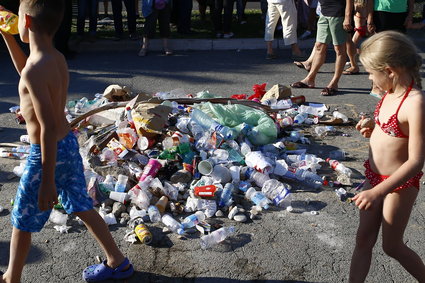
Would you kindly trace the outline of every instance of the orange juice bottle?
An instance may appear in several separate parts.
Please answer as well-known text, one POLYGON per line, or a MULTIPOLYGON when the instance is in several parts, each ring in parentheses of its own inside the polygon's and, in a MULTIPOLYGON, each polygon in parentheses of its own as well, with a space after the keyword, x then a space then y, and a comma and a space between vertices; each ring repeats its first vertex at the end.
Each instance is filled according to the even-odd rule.
POLYGON ((11 34, 17 34, 19 33, 18 28, 18 16, 10 12, 6 11, 0 11, 0 29, 4 32, 11 34))

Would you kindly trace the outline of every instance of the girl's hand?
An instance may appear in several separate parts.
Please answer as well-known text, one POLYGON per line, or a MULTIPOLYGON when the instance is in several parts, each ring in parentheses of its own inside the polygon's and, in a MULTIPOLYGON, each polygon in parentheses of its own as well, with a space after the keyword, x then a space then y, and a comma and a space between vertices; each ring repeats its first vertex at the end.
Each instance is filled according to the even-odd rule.
POLYGON ((351 200, 355 201, 355 205, 361 210, 366 210, 373 209, 374 205, 375 207, 378 201, 379 201, 381 197, 371 189, 372 190, 367 190, 360 193, 356 195, 351 200))
POLYGON ((374 127, 374 121, 369 118, 364 117, 366 116, 361 116, 361 120, 356 124, 355 128, 359 131, 362 136, 366 138, 370 138, 372 132, 374 127))

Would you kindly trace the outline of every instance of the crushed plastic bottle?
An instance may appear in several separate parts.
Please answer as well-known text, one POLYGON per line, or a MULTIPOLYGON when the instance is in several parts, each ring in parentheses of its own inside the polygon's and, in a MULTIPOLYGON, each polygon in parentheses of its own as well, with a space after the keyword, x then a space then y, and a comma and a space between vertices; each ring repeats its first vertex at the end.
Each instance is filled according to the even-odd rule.
POLYGON ((290 191, 291 187, 287 184, 282 183, 275 179, 271 179, 267 181, 263 185, 262 189, 262 193, 266 196, 271 200, 273 201, 274 205, 279 206, 283 206, 285 205, 285 201, 290 194, 290 191))
POLYGON ((194 212, 196 213, 190 215, 183 219, 183 220, 181 223, 184 229, 186 229, 191 228, 195 226, 200 222, 204 221, 206 217, 204 213, 201 211, 194 212))
POLYGON ((222 190, 218 205, 220 208, 223 207, 229 206, 233 201, 232 198, 232 193, 234 189, 234 187, 232 183, 227 183, 224 187, 223 192, 222 190))
POLYGON ((148 209, 148 214, 151 222, 154 223, 161 221, 161 215, 159 210, 157 206, 153 205, 150 205, 148 209))
POLYGON ((230 236, 235 233, 235 229, 233 225, 229 227, 223 227, 217 230, 216 230, 209 234, 201 237, 201 241, 200 242, 201 248, 205 250, 206 249, 210 248, 215 245, 223 241, 230 236))
POLYGON ((346 123, 349 121, 348 117, 337 110, 336 110, 334 111, 333 112, 333 116, 334 118, 338 118, 342 120, 345 124, 346 123))
POLYGON ((328 134, 328 133, 335 132, 335 128, 332 126, 318 126, 314 128, 314 130, 317 136, 322 137, 328 134))
POLYGON ((180 223, 176 220, 170 215, 168 214, 164 214, 161 219, 162 223, 166 226, 172 231, 180 235, 184 234, 184 230, 182 224, 180 223))
POLYGON ((207 130, 211 129, 221 134, 226 139, 233 139, 235 136, 234 132, 228 127, 222 125, 215 121, 209 116, 200 110, 195 108, 191 111, 190 118, 205 129, 203 130, 207 130))
POLYGON ((262 193, 258 191, 254 190, 256 189, 252 187, 246 191, 246 198, 250 200, 256 205, 263 208, 264 209, 268 209, 269 207, 270 200, 262 193))

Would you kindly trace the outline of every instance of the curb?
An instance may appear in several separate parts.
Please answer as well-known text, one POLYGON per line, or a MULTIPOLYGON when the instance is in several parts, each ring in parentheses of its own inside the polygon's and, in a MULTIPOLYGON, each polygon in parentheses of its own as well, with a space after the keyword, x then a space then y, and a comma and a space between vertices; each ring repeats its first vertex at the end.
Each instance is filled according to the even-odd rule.
MULTIPOLYGON (((204 50, 243 50, 266 49, 266 45, 263 38, 234 38, 230 39, 169 39, 169 45, 172 50, 179 51, 204 50)), ((109 51, 132 51, 137 52, 140 48, 140 41, 124 40, 116 41, 104 39, 100 39, 93 43, 83 41, 77 46, 73 47, 77 52, 88 51, 86 52, 109 51)), ((163 51, 162 39, 154 39, 150 41, 149 50, 156 51, 163 51)), ((300 48, 310 48, 314 45, 315 38, 299 41, 300 48)), ((273 44, 275 49, 290 49, 290 46, 285 46, 282 39, 274 40, 273 44)))
MULTIPOLYGON (((172 50, 179 51, 188 51, 199 50, 203 51, 212 50, 245 50, 266 49, 264 38, 233 38, 231 39, 169 39, 169 45, 172 50)), ((92 43, 84 41, 77 45, 71 38, 70 47, 78 52, 119 51, 132 51, 137 52, 140 48, 141 42, 127 39, 116 41, 109 39, 99 39, 95 42, 92 43)), ((425 44, 425 32, 421 30, 408 30, 407 34, 417 45, 421 45, 425 44)), ((156 51, 163 51, 162 39, 151 39, 149 50, 156 51)), ((315 38, 307 38, 309 39, 297 41, 301 49, 308 49, 312 48, 315 42, 315 38)), ((276 39, 273 43, 273 47, 278 50, 286 49, 290 49, 290 46, 284 45, 283 39, 276 39)))

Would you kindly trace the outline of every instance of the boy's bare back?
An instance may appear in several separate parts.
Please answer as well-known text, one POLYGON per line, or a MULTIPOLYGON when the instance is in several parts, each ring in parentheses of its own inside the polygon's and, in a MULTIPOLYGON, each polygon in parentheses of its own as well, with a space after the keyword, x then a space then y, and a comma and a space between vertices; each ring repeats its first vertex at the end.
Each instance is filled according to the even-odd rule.
POLYGON ((66 136, 70 129, 64 113, 67 96, 67 92, 69 79, 67 65, 63 55, 54 48, 44 49, 40 48, 36 51, 31 53, 21 74, 21 78, 19 84, 19 91, 22 114, 26 120, 28 133, 32 143, 41 144, 41 132, 43 128, 51 133, 57 142, 66 136))

